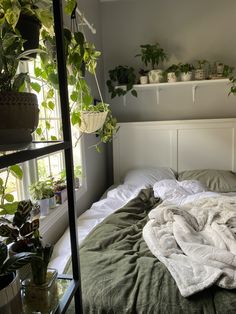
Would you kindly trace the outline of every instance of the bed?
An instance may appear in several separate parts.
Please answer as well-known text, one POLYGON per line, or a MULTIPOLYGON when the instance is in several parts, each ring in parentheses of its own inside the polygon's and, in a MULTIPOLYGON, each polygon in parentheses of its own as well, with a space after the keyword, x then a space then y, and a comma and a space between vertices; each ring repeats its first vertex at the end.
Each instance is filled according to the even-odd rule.
MULTIPOLYGON (((200 289, 196 292, 185 295, 178 287, 175 278, 160 255, 159 247, 152 251, 152 244, 144 234, 145 228, 153 218, 153 213, 160 213, 159 206, 170 206, 176 210, 196 200, 221 197, 230 198, 231 214, 230 219, 234 217, 234 205, 236 188, 235 169, 235 137, 236 119, 216 119, 210 120, 125 123, 120 124, 120 129, 114 141, 113 151, 114 155, 114 182, 119 185, 108 192, 106 197, 95 204, 78 219, 78 227, 80 242, 80 256, 84 313, 218 313, 236 313, 236 290, 233 284, 228 290, 219 286, 215 277, 215 283, 200 289), (196 190, 194 185, 189 187, 189 181, 199 182, 196 190), (180 186, 179 190, 172 185, 178 186, 187 180, 188 186, 180 186), (163 182, 170 184, 167 190, 163 188, 163 182)), ((65 234, 57 244, 51 265, 57 267, 61 271, 70 269, 69 260, 69 250, 65 250, 65 244, 68 234, 65 234)), ((234 236, 231 245, 235 244, 234 236)))

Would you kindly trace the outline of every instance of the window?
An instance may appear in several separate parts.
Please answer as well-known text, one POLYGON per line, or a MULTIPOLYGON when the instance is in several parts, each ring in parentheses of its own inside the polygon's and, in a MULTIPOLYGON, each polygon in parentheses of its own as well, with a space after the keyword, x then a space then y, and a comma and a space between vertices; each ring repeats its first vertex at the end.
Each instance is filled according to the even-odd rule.
MULTIPOLYGON (((51 90, 44 81, 35 77, 34 73, 34 69, 38 62, 37 58, 35 61, 32 61, 21 63, 20 71, 29 73, 31 78, 31 82, 38 83, 41 87, 41 91, 37 94, 40 111, 39 123, 37 131, 34 134, 34 140, 44 140, 48 141, 53 140, 62 140, 61 121, 61 116, 59 98, 57 91, 51 90), (43 100, 47 98, 47 103, 43 100)), ((50 176, 57 178, 65 175, 65 166, 63 152, 58 152, 21 164, 24 174, 22 182, 13 178, 9 181, 9 188, 14 194, 16 200, 24 199, 30 197, 28 187, 30 184, 40 179, 44 179, 50 176)), ((82 159, 81 154, 81 142, 79 141, 73 150, 74 163, 75 167, 75 175, 80 175, 80 185, 83 185, 83 181, 81 182, 82 159)), ((79 135, 79 130, 73 127, 72 134, 73 143, 75 144, 79 135)), ((6 171, 2 171, 0 175, 3 179, 6 175, 6 171)))

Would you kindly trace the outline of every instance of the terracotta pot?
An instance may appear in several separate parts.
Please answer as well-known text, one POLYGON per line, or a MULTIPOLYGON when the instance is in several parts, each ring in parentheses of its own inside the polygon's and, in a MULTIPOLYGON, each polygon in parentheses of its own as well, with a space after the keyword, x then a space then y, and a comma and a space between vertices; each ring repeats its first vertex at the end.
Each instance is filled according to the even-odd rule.
POLYGON ((6 150, 10 146, 20 144, 29 144, 32 140, 31 134, 37 127, 39 119, 39 112, 37 98, 35 94, 31 93, 9 92, 0 92, 0 146, 2 150, 6 145, 6 150))
POLYGON ((22 313, 22 304, 21 300, 20 283, 19 277, 13 273, 10 274, 2 276, 0 276, 0 314, 4 314, 8 313, 9 314, 22 313))

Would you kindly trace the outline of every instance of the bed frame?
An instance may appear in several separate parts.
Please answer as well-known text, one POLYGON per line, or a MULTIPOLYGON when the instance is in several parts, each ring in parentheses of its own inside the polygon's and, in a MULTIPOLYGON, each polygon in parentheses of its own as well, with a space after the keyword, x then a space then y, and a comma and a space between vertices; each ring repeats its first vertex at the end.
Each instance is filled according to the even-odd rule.
POLYGON ((169 167, 178 172, 183 170, 204 169, 219 169, 236 171, 236 161, 235 157, 236 149, 236 118, 230 119, 215 119, 193 120, 142 122, 119 123, 119 130, 113 141, 113 153, 114 183, 121 182, 126 172, 131 169, 136 168, 162 166, 169 167))

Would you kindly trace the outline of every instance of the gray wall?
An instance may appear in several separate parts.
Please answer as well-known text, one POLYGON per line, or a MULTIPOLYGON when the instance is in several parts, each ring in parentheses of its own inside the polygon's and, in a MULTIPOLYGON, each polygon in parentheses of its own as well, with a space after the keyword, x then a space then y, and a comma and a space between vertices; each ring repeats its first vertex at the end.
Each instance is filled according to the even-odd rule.
MULTIPOLYGON (((212 62, 221 61, 229 65, 236 66, 235 52, 236 48, 236 43, 233 36, 235 26, 236 1, 232 0, 223 1, 219 0, 180 0, 176 1, 170 0, 129 0, 125 1, 101 1, 102 17, 102 36, 105 80, 108 76, 108 70, 120 64, 132 66, 137 70, 144 67, 140 59, 134 57, 140 50, 139 45, 143 44, 159 42, 169 56, 169 61, 164 66, 179 62, 192 62, 199 59, 206 59, 212 62)), ((195 104, 193 104, 191 91, 189 87, 173 88, 163 91, 160 96, 160 103, 157 105, 155 90, 139 92, 137 99, 128 94, 125 106, 122 97, 111 100, 106 91, 107 99, 112 105, 113 113, 117 116, 119 121, 165 120, 172 119, 211 118, 236 116, 236 98, 232 96, 228 97, 229 85, 225 84, 218 84, 214 86, 199 88, 195 104)))

